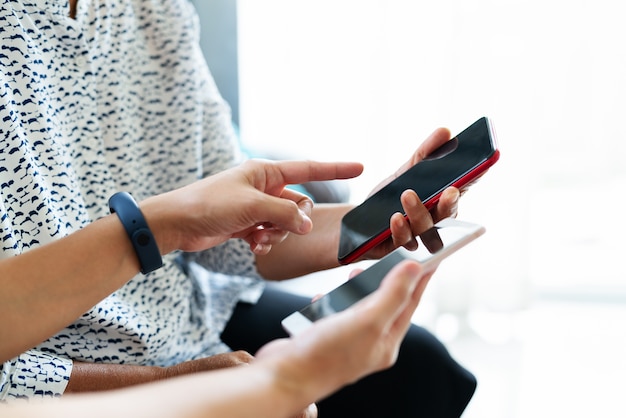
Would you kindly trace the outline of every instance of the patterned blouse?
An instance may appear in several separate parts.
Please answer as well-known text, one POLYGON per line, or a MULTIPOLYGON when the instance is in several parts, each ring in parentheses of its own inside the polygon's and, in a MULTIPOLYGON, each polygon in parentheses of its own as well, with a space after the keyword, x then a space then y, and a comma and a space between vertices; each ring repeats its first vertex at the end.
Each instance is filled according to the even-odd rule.
MULTIPOLYGON (((76 19, 70 19, 68 0, 1 0, 0 17, 0 258, 12 257, 69 234, 108 213, 107 199, 116 191, 127 190, 138 200, 181 186, 234 165, 242 159, 231 124, 230 111, 216 89, 199 47, 198 18, 189 0, 79 0, 76 19)), ((72 369, 72 360, 164 366, 229 350, 218 338, 237 301, 256 301, 264 286, 255 270, 254 259, 244 242, 232 240, 219 247, 185 257, 194 261, 191 269, 182 269, 175 254, 164 257, 165 267, 145 276, 139 275, 51 339, 0 366, 0 401, 21 398, 57 396, 63 393, 72 369)))

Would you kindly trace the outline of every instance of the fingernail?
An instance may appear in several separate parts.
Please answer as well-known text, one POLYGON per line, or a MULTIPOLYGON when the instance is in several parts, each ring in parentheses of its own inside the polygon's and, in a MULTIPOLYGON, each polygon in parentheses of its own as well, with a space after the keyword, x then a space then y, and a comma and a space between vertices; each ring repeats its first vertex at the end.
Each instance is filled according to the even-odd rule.
POLYGON ((312 228, 312 220, 305 213, 301 211, 301 214, 303 218, 299 228, 299 232, 304 234, 305 233, 309 233, 312 228))
POLYGON ((413 206, 418 205, 419 201, 419 199, 416 193, 414 192, 408 192, 406 198, 408 201, 407 203, 413 206))
POLYGON ((271 247, 270 245, 267 245, 256 243, 255 247, 253 248, 253 252, 256 254, 260 255, 264 255, 268 253, 270 251, 271 247))
POLYGON ((312 201, 308 199, 306 199, 300 203, 300 210, 304 212, 304 213, 308 215, 311 214, 312 210, 312 209, 314 205, 312 201))

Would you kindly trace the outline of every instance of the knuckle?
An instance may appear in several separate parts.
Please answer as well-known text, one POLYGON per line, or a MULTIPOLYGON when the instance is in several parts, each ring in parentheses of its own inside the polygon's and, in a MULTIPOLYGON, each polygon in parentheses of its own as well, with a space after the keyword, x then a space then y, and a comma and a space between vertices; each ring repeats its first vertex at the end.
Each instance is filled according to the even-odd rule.
POLYGON ((242 350, 239 350, 232 353, 235 360, 239 363, 245 363, 247 364, 252 362, 254 358, 251 354, 246 351, 242 350))

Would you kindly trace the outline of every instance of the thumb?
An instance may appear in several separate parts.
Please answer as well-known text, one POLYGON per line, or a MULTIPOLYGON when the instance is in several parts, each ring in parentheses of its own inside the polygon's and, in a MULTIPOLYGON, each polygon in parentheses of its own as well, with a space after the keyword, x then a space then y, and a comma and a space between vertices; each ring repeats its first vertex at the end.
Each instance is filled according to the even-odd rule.
POLYGON ((281 229, 300 234, 307 234, 312 228, 312 221, 307 213, 313 205, 312 201, 306 196, 296 192, 289 194, 289 198, 276 197, 260 192, 261 195, 254 209, 255 216, 257 223, 269 223, 281 229), (296 202, 295 196, 300 197, 296 202))

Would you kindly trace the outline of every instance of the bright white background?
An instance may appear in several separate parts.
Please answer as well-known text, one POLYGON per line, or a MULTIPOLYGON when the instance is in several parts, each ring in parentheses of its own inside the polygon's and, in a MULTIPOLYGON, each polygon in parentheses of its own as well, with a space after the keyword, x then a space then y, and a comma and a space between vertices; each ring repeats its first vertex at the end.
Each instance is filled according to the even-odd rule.
MULTIPOLYGON (((286 156, 325 160, 355 160, 365 163, 365 174, 350 182, 353 202, 362 202, 372 186, 395 170, 435 127, 447 126, 456 134, 480 116, 487 115, 494 121, 502 154, 500 161, 462 199, 459 218, 486 225, 487 234, 442 265, 415 320, 445 339, 454 355, 479 377, 479 388, 465 417, 624 417, 626 409, 620 402, 626 370, 626 281, 623 196, 626 177, 625 108, 626 78, 626 32, 621 2, 606 0, 586 1, 344 0, 239 0, 240 115, 242 139, 250 147, 270 148, 286 156)), ((334 280, 346 279, 342 271, 334 280)))

